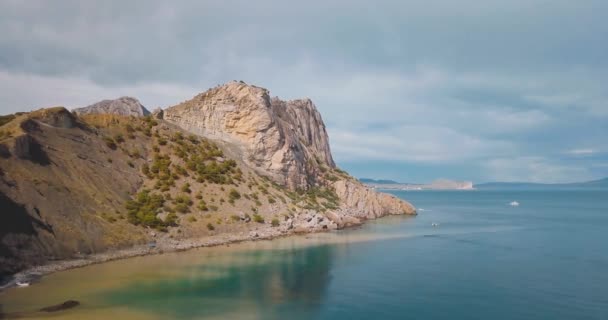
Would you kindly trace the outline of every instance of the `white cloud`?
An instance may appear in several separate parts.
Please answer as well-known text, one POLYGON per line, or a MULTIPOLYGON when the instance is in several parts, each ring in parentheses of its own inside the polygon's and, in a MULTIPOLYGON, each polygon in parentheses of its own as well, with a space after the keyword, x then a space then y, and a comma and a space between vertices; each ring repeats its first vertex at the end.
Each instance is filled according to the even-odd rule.
POLYGON ((150 83, 116 87, 105 87, 84 78, 70 77, 57 78, 57 77, 12 73, 0 70, 0 100, 3 104, 0 110, 3 114, 19 111, 26 111, 53 106, 63 106, 70 108, 85 106, 103 99, 114 98, 127 95, 136 97, 149 109, 173 105, 190 98, 202 90, 178 85, 158 83, 150 83))
POLYGON ((502 158, 497 158, 486 161, 483 165, 487 178, 492 181, 519 182, 533 182, 556 183, 575 182, 589 180, 594 178, 590 171, 586 167, 556 163, 546 158, 534 156, 522 156, 524 157, 502 158))
POLYGON ((571 149, 573 150, 568 150, 567 153, 574 155, 590 155, 595 153, 596 152, 592 149, 571 149))

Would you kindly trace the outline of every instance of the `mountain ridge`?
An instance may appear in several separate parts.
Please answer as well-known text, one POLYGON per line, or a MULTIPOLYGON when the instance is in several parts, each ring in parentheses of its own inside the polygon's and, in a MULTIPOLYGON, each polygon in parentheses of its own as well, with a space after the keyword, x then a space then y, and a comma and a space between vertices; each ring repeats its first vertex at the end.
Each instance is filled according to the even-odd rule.
POLYGON ((391 195, 378 193, 360 183, 336 166, 331 155, 328 137, 321 117, 310 99, 284 101, 269 97, 268 90, 238 82, 225 84, 198 95, 187 104, 182 103, 154 115, 124 114, 124 109, 96 109, 91 112, 70 112, 62 107, 38 110, 9 117, 0 127, 0 202, 11 211, 0 214, 0 253, 0 275, 47 263, 52 260, 67 260, 122 250, 154 241, 157 249, 142 249, 144 253, 156 250, 172 250, 197 243, 194 239, 212 238, 216 244, 231 238, 246 239, 266 238, 299 232, 310 232, 337 229, 359 224, 363 221, 391 214, 417 214, 412 205, 391 195))

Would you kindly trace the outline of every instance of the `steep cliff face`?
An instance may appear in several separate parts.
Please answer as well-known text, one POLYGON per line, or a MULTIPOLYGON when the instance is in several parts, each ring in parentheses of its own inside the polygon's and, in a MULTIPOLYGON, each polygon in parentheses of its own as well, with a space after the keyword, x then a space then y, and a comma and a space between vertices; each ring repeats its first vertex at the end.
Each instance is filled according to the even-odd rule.
POLYGON ((390 195, 380 194, 366 187, 354 179, 338 174, 330 178, 327 171, 337 170, 330 151, 328 135, 321 116, 310 99, 303 99, 284 101, 278 98, 270 98, 268 90, 240 82, 231 82, 200 94, 190 100, 164 111, 164 119, 194 133, 232 143, 238 146, 245 161, 260 173, 293 190, 306 189, 319 185, 332 185, 342 202, 341 209, 333 214, 338 221, 343 215, 364 219, 375 218, 390 214, 415 214, 415 208, 408 203, 390 195))
POLYGON ((150 113, 137 99, 130 97, 122 97, 112 100, 103 100, 101 101, 86 107, 74 109, 73 112, 80 115, 89 114, 113 114, 125 116, 132 116, 141 117, 149 115, 150 113))
POLYGON ((270 99, 268 90, 238 82, 232 82, 197 95, 192 99, 164 111, 164 119, 194 133, 216 139, 224 140, 237 146, 247 164, 262 174, 270 177, 275 181, 292 189, 306 189, 315 184, 319 171, 319 166, 335 167, 329 147, 327 132, 319 114, 311 100, 282 101, 277 98, 270 99))

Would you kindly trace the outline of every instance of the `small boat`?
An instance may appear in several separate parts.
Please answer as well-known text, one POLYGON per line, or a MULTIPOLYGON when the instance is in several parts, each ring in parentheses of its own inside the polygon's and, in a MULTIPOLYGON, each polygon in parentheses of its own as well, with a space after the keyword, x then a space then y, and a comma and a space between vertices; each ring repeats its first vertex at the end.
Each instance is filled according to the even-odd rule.
POLYGON ((19 287, 26 287, 30 286, 30 283, 29 282, 25 282, 17 281, 16 284, 19 287))
POLYGON ((519 206, 519 202, 515 201, 512 201, 510 204, 510 206, 519 206))
POLYGON ((440 225, 437 223, 432 223, 433 228, 434 227, 438 227, 440 225))

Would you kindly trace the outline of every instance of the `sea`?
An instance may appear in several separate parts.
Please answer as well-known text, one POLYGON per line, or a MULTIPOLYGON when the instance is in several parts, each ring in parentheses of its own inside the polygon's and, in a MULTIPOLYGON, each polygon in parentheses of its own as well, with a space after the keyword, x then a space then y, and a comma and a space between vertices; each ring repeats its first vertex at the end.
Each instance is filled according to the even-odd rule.
POLYGON ((19 316, 28 319, 394 319, 546 319, 557 320, 608 319, 608 192, 577 190, 493 191, 474 190, 470 191, 395 191, 391 193, 413 203, 418 209, 418 216, 393 216, 367 222, 359 228, 237 244, 121 260, 50 274, 29 287, 9 289, 0 293, 0 310, 6 317, 19 316), (69 310, 45 314, 35 310, 67 300, 78 300, 82 305, 69 310), (515 200, 519 206, 509 205, 515 200))

